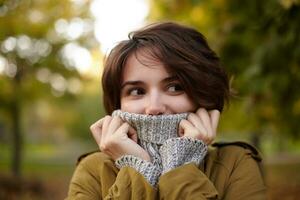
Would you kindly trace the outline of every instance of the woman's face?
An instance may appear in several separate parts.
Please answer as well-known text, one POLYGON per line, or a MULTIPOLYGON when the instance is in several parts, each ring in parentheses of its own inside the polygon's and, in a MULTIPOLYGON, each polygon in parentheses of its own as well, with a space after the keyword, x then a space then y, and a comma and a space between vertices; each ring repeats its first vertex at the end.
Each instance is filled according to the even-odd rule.
POLYGON ((129 57, 124 68, 121 89, 121 110, 123 111, 140 114, 156 115, 167 114, 173 114, 185 112, 192 112, 196 110, 196 105, 187 95, 183 90, 179 81, 172 74, 168 73, 163 64, 158 61, 149 58, 138 52, 135 57, 135 53, 129 57))

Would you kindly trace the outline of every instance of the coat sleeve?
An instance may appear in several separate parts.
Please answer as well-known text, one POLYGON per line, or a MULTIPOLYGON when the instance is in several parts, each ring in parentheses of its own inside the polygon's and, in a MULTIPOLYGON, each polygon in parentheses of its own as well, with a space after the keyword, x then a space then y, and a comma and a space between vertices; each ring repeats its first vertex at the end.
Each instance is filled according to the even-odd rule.
POLYGON ((67 200, 106 200, 110 199, 123 200, 134 199, 149 200, 156 199, 157 190, 150 185, 142 175, 132 168, 128 167, 124 167, 119 171, 114 165, 114 163, 107 159, 102 156, 98 155, 102 153, 96 153, 88 156, 79 163, 74 173, 69 186, 69 190, 67 200))
POLYGON ((261 158, 257 152, 255 153, 253 148, 245 143, 240 144, 234 144, 222 147, 208 168, 213 169, 216 173, 212 179, 194 164, 190 163, 176 168, 161 176, 159 182, 159 193, 160 199, 191 199, 204 200, 211 199, 234 200, 266 200, 266 190, 259 163, 261 158))
POLYGON ((119 199, 126 200, 130 199, 145 200, 153 200, 157 199, 157 190, 149 184, 149 182, 139 173, 134 169, 130 167, 123 167, 118 174, 117 178, 115 182, 109 190, 109 194, 103 199, 119 199))
POLYGON ((193 200, 195 199, 200 200, 213 199, 217 199, 218 193, 212 182, 208 178, 194 163, 190 163, 176 168, 166 173, 160 177, 159 183, 159 191, 160 199, 173 199, 171 200, 180 199, 188 199, 193 200))

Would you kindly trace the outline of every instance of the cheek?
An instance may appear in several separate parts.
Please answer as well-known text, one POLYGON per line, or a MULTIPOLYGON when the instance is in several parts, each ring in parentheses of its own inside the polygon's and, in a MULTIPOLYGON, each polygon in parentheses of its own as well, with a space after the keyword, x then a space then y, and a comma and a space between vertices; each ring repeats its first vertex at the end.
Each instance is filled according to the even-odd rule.
POLYGON ((194 112, 197 108, 196 104, 186 96, 182 96, 178 98, 173 100, 174 101, 169 101, 170 103, 169 105, 173 112, 177 113, 190 112, 194 112))
POLYGON ((138 101, 132 101, 124 99, 122 100, 121 98, 121 110, 127 112, 141 114, 143 111, 142 102, 138 101))

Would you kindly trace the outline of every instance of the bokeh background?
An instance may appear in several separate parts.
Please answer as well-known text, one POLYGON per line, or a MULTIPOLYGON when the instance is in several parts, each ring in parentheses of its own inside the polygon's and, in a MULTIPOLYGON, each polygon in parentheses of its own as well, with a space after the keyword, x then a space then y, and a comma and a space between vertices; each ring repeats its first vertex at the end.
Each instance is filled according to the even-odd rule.
POLYGON ((217 141, 242 140, 257 145, 264 158, 264 174, 268 188, 268 199, 300 199, 300 48, 300 0, 251 0, 246 1, 234 0, 58 0, 0 0, 0 199, 62 199, 66 196, 69 182, 75 167, 77 157, 86 152, 96 150, 97 146, 90 135, 89 126, 98 119, 104 116, 100 81, 103 68, 103 59, 115 43, 126 38, 129 32, 151 22, 171 20, 195 27, 206 36, 210 45, 219 55, 231 78, 231 83, 236 95, 222 115, 217 141))

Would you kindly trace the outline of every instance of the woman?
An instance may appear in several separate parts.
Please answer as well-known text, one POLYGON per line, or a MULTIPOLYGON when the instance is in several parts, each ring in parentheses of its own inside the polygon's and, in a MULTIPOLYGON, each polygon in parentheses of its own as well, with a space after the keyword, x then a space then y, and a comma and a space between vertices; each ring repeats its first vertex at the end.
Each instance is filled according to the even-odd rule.
POLYGON ((259 166, 260 158, 257 151, 249 145, 241 142, 231 143, 216 143, 209 147, 216 135, 220 113, 229 97, 229 85, 227 76, 217 56, 209 47, 204 37, 194 29, 174 23, 153 24, 131 34, 128 40, 122 41, 111 51, 106 61, 102 82, 104 97, 104 105, 108 115, 98 121, 91 126, 91 131, 101 151, 82 156, 77 167, 70 184, 68 199, 235 199, 265 199, 265 187, 259 166))

